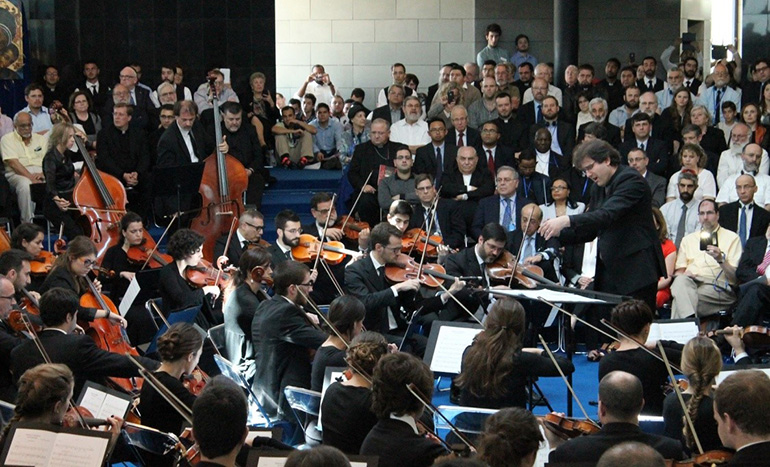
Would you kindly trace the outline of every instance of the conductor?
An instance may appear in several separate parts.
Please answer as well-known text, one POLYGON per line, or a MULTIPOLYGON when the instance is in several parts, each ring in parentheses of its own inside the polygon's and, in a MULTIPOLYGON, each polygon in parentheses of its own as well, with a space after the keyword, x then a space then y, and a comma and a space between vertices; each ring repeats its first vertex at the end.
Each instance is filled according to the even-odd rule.
POLYGON ((619 153, 607 143, 599 139, 582 143, 573 153, 573 165, 596 183, 591 188, 590 209, 582 214, 558 217, 545 221, 538 231, 547 239, 557 236, 562 243, 584 243, 598 237, 598 255, 596 263, 595 290, 629 296, 642 300, 654 310, 658 278, 666 275, 663 256, 652 218, 651 191, 647 183, 636 170, 628 166, 621 166, 619 153))

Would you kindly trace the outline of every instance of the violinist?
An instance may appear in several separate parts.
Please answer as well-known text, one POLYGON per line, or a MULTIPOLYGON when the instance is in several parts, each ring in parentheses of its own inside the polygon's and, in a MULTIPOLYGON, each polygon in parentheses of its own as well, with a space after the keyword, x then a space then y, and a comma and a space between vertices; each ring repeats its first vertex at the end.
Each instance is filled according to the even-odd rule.
POLYGON ((321 403, 321 421, 323 428, 323 444, 333 446, 348 454, 358 454, 365 437, 377 422, 377 418, 372 411, 371 404, 372 395, 371 388, 371 380, 374 369, 380 359, 389 352, 388 343, 381 334, 371 331, 365 331, 353 339, 345 356, 350 375, 341 381, 334 382, 327 388, 321 403))
POLYGON ((275 218, 275 223, 277 234, 277 238, 276 243, 268 247, 268 251, 271 255, 273 268, 284 261, 293 260, 291 249, 299 244, 299 239, 302 233, 302 228, 299 216, 292 210, 286 209, 278 213, 275 218))
MULTIPOLYGON (((44 348, 52 363, 62 363, 68 366, 75 376, 75 392, 79 394, 86 380, 104 384, 107 377, 139 377, 137 368, 128 357, 98 348, 90 336, 73 334, 77 321, 79 302, 77 295, 70 290, 56 287, 43 294, 40 301, 40 312, 44 327, 38 334, 39 343, 44 348)), ((11 370, 15 377, 22 375, 26 370, 44 362, 44 357, 39 352, 35 342, 28 340, 11 351, 11 370)), ((159 366, 158 362, 142 357, 136 357, 144 367, 153 370, 159 366)))
MULTIPOLYGON (((11 249, 0 254, 0 275, 4 276, 13 283, 17 302, 20 302, 23 296, 22 290, 27 288, 31 282, 30 265, 31 255, 21 250, 11 249)), ((38 292, 27 291, 34 299, 39 301, 40 295, 38 292)))
POLYGON ((75 149, 75 128, 70 123, 57 123, 51 130, 48 141, 48 151, 43 160, 43 172, 45 176, 46 192, 46 198, 43 204, 43 214, 48 221, 55 225, 64 224, 64 234, 69 240, 84 233, 75 219, 79 214, 77 210, 68 210, 72 205, 72 195, 79 176, 76 172, 71 157, 71 151, 75 149))
POLYGON ((716 390, 714 401, 714 417, 717 421, 719 435, 723 445, 737 451, 729 462, 729 466, 749 466, 766 465, 770 456, 770 426, 767 422, 767 415, 770 411, 770 380, 766 374, 757 370, 737 371, 720 383, 716 390))
MULTIPOLYGON (((722 369, 722 358, 719 350, 712 339, 700 336, 692 339, 684 346, 681 359, 681 368, 689 384, 682 394, 699 440, 704 451, 716 450, 722 447, 713 413, 713 388, 715 384, 715 379, 722 369)), ((663 417, 665 424, 664 434, 672 438, 681 440, 686 451, 691 455, 698 453, 693 435, 688 424, 685 420, 681 405, 676 394, 673 390, 666 396, 663 406, 663 417)))
POLYGON ((114 301, 119 303, 136 273, 141 270, 141 264, 132 264, 129 260, 127 254, 129 247, 142 244, 144 228, 141 218, 138 214, 129 211, 121 218, 120 233, 120 238, 117 244, 109 248, 105 253, 102 263, 102 268, 115 273, 113 278, 108 278, 105 283, 106 289, 110 291, 110 297, 114 301))
MULTIPOLYGON (((46 278, 39 291, 43 294, 50 289, 59 287, 73 291, 78 297, 90 292, 86 277, 96 264, 96 248, 89 238, 82 236, 78 236, 68 243, 67 251, 58 257, 53 268, 46 278)), ((90 321, 99 318, 106 318, 123 326, 127 326, 127 321, 118 314, 106 310, 78 307, 79 314, 78 318, 90 321)), ((94 279, 93 284, 97 290, 101 292, 101 283, 94 279)))
MULTIPOLYGON (((473 344, 466 349, 463 356, 461 373, 455 381, 460 388, 460 405, 472 407, 494 408, 511 407, 526 407, 527 399, 526 387, 530 378, 540 376, 559 376, 559 371, 554 365, 544 350, 536 348, 525 348, 522 341, 526 326, 524 307, 517 301, 507 296, 499 299, 493 304, 485 322, 485 328, 474 340, 473 344)), ((566 374, 574 373, 574 367, 570 360, 556 355, 560 368, 566 374)))
POLYGON ((239 266, 234 278, 233 286, 234 290, 225 303, 223 311, 224 317, 227 359, 235 365, 245 377, 248 382, 252 381, 255 371, 255 355, 252 343, 251 328, 255 311, 261 302, 270 299, 264 289, 264 282, 272 279, 272 273, 270 253, 260 246, 244 251, 240 258, 239 266))
MULTIPOLYGON (((190 410, 197 398, 182 384, 182 379, 193 371, 198 364, 203 349, 203 338, 201 334, 191 323, 174 323, 157 341, 157 349, 161 364, 153 374, 161 384, 178 398, 190 410)), ((181 433, 185 423, 182 417, 151 384, 143 384, 138 408, 142 416, 142 424, 159 430, 166 433, 181 433)))
MULTIPOLYGON (((620 304, 613 308, 610 321, 612 325, 631 338, 619 337, 620 345, 614 352, 610 352, 600 360, 598 376, 600 380, 606 375, 613 371, 620 370, 633 374, 641 381, 644 394, 644 404, 643 413, 658 416, 662 414, 664 397, 663 390, 668 380, 669 375, 664 363, 654 357, 641 348, 648 338, 653 318, 650 308, 643 302, 639 300, 630 300, 620 304)), ((681 361, 681 353, 683 346, 673 341, 660 341, 664 346, 669 360, 673 362, 681 361)))
MULTIPOLYGON (((14 229, 11 235, 11 247, 14 249, 23 250, 30 254, 32 258, 40 258, 43 251, 43 244, 45 236, 44 230, 39 226, 30 222, 23 222, 14 229)), ((31 282, 28 287, 28 290, 35 291, 39 290, 45 278, 42 274, 31 278, 31 282)))
MULTIPOLYGON (((219 287, 215 285, 199 287, 190 285, 185 277, 186 269, 192 266, 197 266, 201 261, 203 257, 202 249, 205 238, 191 229, 180 229, 173 234, 169 240, 167 247, 167 253, 175 260, 161 269, 159 281, 159 289, 162 300, 162 311, 167 315, 172 312, 200 306, 209 307, 209 301, 204 299, 207 294, 217 298, 220 293, 219 287)), ((202 328, 207 329, 212 325, 209 320, 211 310, 207 308, 208 318, 203 312, 196 315, 196 321, 202 328)))
POLYGON ((492 415, 486 420, 484 430, 481 434, 478 446, 478 459, 486 463, 490 467, 529 467, 534 466, 540 444, 544 441, 538 421, 532 413, 522 408, 505 408, 492 415))
POLYGON ((305 297, 312 291, 313 283, 309 269, 304 264, 293 261, 285 261, 276 266, 273 278, 274 282, 275 294, 272 298, 261 303, 255 313, 251 331, 256 358, 256 374, 254 380, 254 391, 270 417, 277 416, 293 423, 291 411, 284 394, 284 388, 289 385, 309 389, 311 381, 311 364, 308 349, 316 350, 326 339, 327 335, 312 324, 309 317, 301 308, 306 302, 305 297))
POLYGON ((264 217, 258 210, 250 209, 242 213, 238 221, 238 227, 233 235, 227 252, 225 252, 228 235, 224 235, 217 239, 214 248, 214 259, 224 256, 229 260, 227 264, 238 266, 240 262, 240 257, 243 252, 254 246, 267 243, 262 241, 261 237, 264 230, 264 217))
MULTIPOLYGON (((72 372, 66 365, 58 364, 41 364, 31 368, 22 374, 18 381, 19 392, 15 401, 14 416, 4 428, 0 437, 0 445, 4 450, 6 446, 6 437, 15 423, 20 422, 33 422, 61 426, 73 395, 73 390, 75 379, 72 372)), ((115 443, 120 434, 123 420, 111 415, 108 420, 112 434, 111 444, 115 443)))
POLYGON ((16 396, 16 387, 10 372, 11 354, 13 349, 23 343, 26 339, 15 332, 10 326, 7 320, 16 302, 14 294, 14 287, 10 280, 4 277, 0 276, 0 399, 7 402, 12 403, 16 396))
POLYGON ((461 218, 457 214, 455 203, 450 200, 442 198, 438 200, 435 211, 433 211, 433 206, 437 193, 434 184, 434 177, 430 174, 417 174, 414 179, 416 195, 419 201, 414 208, 413 214, 410 218, 408 229, 421 228, 427 231, 428 226, 432 224, 430 235, 437 235, 441 237, 443 245, 453 249, 461 249, 464 245, 464 225, 461 218))
POLYGON ((351 295, 337 297, 331 304, 328 313, 328 319, 337 330, 344 337, 344 341, 329 328, 329 336, 326 340, 318 349, 313 360, 311 379, 311 390, 322 391, 326 367, 346 367, 345 357, 348 344, 358 335, 362 332, 364 318, 366 310, 362 302, 357 298, 351 295))
POLYGON ((372 410, 379 420, 365 438, 359 454, 380 456, 379 467, 396 467, 409 466, 413 467, 430 466, 437 457, 448 454, 443 446, 421 435, 416 425, 424 410, 423 404, 408 391, 407 385, 411 383, 417 386, 420 392, 430 398, 433 392, 433 374, 425 363, 411 355, 400 352, 383 356, 375 366, 372 377, 372 410))
POLYGON ((408 227, 414 211, 411 205, 405 201, 401 200, 394 200, 391 204, 386 216, 387 223, 397 228, 402 234, 405 233, 408 227))
POLYGON ((646 399, 643 394, 642 382, 632 374, 621 371, 613 371, 602 378, 598 387, 599 396, 598 415, 603 428, 597 433, 568 440, 552 451, 549 457, 549 463, 564 465, 572 463, 595 464, 606 450, 618 444, 628 441, 637 441, 652 446, 666 459, 681 460, 685 458, 680 441, 663 436, 643 432, 639 426, 639 416, 646 399))
POLYGON ((197 466, 204 467, 236 467, 236 458, 244 444, 247 435, 248 403, 241 387, 231 380, 223 376, 218 376, 211 379, 197 398, 192 408, 193 427, 193 435, 200 450, 201 459, 197 466))

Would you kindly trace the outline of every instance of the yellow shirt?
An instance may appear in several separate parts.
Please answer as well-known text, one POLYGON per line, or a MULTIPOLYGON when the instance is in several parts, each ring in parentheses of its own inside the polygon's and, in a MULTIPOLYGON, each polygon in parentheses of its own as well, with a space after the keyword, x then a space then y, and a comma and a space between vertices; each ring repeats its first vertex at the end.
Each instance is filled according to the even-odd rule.
POLYGON ((24 167, 42 167, 42 162, 47 150, 47 146, 48 140, 47 136, 32 133, 29 145, 25 145, 20 135, 15 131, 7 134, 0 139, 0 154, 6 166, 10 171, 7 161, 13 159, 17 159, 24 167))
MULTIPOLYGON (((683 237, 677 255, 675 269, 686 268, 686 271, 707 282, 712 281, 719 276, 721 281, 727 279, 720 266, 715 259, 700 249, 700 230, 683 237)), ((737 267, 742 253, 742 245, 737 234, 720 226, 716 232, 718 246, 725 256, 725 261, 732 266, 737 267)))

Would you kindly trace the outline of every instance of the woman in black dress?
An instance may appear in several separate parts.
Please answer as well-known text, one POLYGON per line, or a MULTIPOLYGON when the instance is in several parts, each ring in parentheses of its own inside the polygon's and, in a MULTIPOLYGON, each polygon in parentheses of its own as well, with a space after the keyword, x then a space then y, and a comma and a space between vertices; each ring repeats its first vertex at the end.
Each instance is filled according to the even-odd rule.
MULTIPOLYGON (((463 357, 461 372, 455 383, 461 388, 460 405, 480 408, 526 407, 527 398, 526 387, 530 378, 540 376, 559 376, 559 372, 544 350, 536 348, 523 348, 522 337, 525 330, 525 311, 519 302, 514 299, 506 297, 495 302, 485 322, 485 329, 477 335, 472 345, 467 348, 463 357)), ((566 374, 571 374, 574 370, 573 364, 566 358, 555 356, 560 368, 566 374)))
MULTIPOLYGON (((687 389, 683 393, 683 398, 686 404, 688 414, 692 421, 697 435, 704 451, 713 450, 723 448, 718 432, 718 427, 713 415, 713 388, 716 384, 715 379, 722 369, 722 358, 719 350, 712 339, 705 337, 699 336, 692 339, 684 346, 681 359, 681 368, 689 383, 687 389)), ((666 397, 663 404, 663 417, 665 425, 665 435, 675 439, 680 439, 688 454, 697 454, 696 444, 689 426, 684 418, 684 414, 676 393, 672 391, 666 397)))
POLYGON ((43 205, 43 213, 46 219, 56 226, 63 224, 65 236, 70 239, 83 234, 82 228, 76 223, 75 216, 79 216, 78 210, 68 210, 72 205, 72 197, 75 186, 79 178, 79 174, 75 170, 70 153, 75 147, 75 130, 72 124, 66 123, 58 123, 50 130, 48 145, 48 151, 44 157, 42 165, 46 187, 46 195, 43 205))
POLYGON ((206 330, 214 323, 210 322, 211 315, 209 301, 204 299, 206 295, 219 296, 220 290, 217 286, 205 286, 201 288, 190 285, 185 278, 185 271, 188 266, 197 266, 203 257, 202 248, 204 237, 195 231, 188 229, 180 229, 171 236, 168 243, 167 252, 175 261, 163 267, 160 272, 159 289, 162 300, 162 310, 167 316, 170 312, 182 310, 203 305, 205 309, 196 316, 196 323, 206 330))
MULTIPOLYGON (((34 258, 38 258, 43 250, 44 234, 43 228, 33 223, 27 222, 23 222, 14 229, 11 235, 11 247, 29 253, 34 258)), ((46 276, 36 274, 31 276, 31 283, 26 287, 28 291, 39 291, 46 276)))
MULTIPOLYGON (((329 308, 328 319, 343 336, 349 344, 362 331, 366 308, 359 299, 351 295, 343 295, 333 300, 329 308)), ((346 367, 345 357, 347 348, 345 343, 330 329, 324 329, 329 333, 329 337, 319 348, 314 356, 311 379, 311 389, 320 392, 323 384, 326 367, 346 367)))
POLYGON ((260 303, 269 298, 263 287, 263 282, 272 280, 271 255, 267 250, 260 246, 256 246, 243 252, 240 258, 238 271, 234 274, 233 288, 225 303, 223 311, 224 316, 226 352, 228 360, 234 364, 250 384, 256 372, 251 330, 252 323, 255 312, 260 303))
POLYGON ((349 368, 346 379, 331 384, 324 395, 321 406, 321 424, 323 428, 323 444, 333 446, 348 454, 358 454, 364 439, 378 419, 371 410, 371 380, 374 368, 379 360, 388 352, 388 343, 380 333, 365 331, 356 337, 352 342, 346 358, 349 368))

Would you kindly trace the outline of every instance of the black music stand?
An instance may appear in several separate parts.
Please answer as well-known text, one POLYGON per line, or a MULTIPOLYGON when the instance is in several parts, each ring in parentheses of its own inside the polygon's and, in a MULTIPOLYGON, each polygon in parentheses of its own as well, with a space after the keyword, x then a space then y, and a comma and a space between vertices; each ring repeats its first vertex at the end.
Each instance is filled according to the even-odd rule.
MULTIPOLYGON (((164 200, 174 199, 177 216, 177 229, 182 227, 182 196, 191 197, 199 192, 200 186, 205 165, 205 163, 201 162, 169 167, 154 168, 152 172, 152 195, 153 199, 161 198, 164 200)), ((191 207, 186 205, 185 210, 191 207)), ((166 207, 165 202, 162 206, 166 207)))

